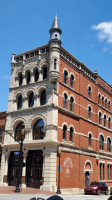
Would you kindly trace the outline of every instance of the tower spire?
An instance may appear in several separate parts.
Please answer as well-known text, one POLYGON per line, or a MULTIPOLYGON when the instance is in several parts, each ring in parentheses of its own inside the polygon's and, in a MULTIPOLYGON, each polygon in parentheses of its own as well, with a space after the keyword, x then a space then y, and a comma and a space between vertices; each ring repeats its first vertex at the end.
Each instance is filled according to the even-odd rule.
POLYGON ((50 40, 60 40, 60 35, 62 34, 62 30, 60 28, 57 16, 56 14, 54 21, 50 30, 49 31, 49 32, 51 36, 50 40))

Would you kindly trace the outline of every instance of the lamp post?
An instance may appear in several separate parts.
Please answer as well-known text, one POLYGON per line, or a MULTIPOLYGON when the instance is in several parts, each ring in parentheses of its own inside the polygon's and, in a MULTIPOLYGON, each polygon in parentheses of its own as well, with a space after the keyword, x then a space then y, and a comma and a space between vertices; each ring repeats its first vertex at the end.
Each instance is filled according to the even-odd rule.
POLYGON ((19 161, 18 166, 18 170, 17 179, 15 192, 20 192, 21 177, 21 171, 22 167, 25 167, 25 163, 23 163, 22 158, 23 151, 22 153, 23 142, 25 130, 23 129, 21 129, 20 137, 20 141, 18 140, 13 136, 12 135, 12 134, 7 131, 4 131, 11 136, 11 137, 15 139, 15 141, 19 143, 20 147, 19 161))
POLYGON ((57 194, 61 194, 60 187, 60 159, 61 151, 62 150, 58 149, 59 160, 58 173, 58 185, 57 194))
POLYGON ((20 140, 19 145, 20 143, 20 153, 18 167, 17 179, 15 192, 20 192, 21 176, 21 171, 23 162, 22 161, 22 156, 23 152, 22 151, 23 143, 24 129, 21 130, 20 140))

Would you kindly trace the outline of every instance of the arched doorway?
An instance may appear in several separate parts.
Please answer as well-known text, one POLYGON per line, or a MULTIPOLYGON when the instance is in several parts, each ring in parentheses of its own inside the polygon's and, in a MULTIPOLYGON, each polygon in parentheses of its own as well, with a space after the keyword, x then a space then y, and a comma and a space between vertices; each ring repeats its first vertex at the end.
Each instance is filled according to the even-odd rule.
POLYGON ((40 150, 31 150, 33 151, 29 151, 28 154, 26 168, 26 178, 27 186, 30 187, 40 188, 40 187, 42 184, 42 174, 43 164, 43 160, 42 151, 40 150))
POLYGON ((93 174, 93 171, 92 164, 90 160, 86 160, 85 164, 84 165, 85 181, 85 186, 89 185, 90 181, 90 177, 91 179, 90 175, 92 172, 93 174))

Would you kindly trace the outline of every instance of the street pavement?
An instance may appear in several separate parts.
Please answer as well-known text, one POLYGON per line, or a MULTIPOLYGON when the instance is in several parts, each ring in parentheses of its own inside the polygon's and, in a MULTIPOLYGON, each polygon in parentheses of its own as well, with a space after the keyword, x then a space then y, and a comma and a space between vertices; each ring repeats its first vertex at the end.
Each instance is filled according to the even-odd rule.
MULTIPOLYGON (((33 197, 40 198, 38 197, 43 198, 46 200, 47 200, 49 196, 53 196, 52 195, 40 194, 22 194, 18 193, 20 194, 0 194, 0 200, 31 200, 33 197)), ((86 195, 81 194, 77 195, 59 195, 65 200, 107 200, 109 197, 109 195, 105 196, 107 195, 98 195, 100 196, 96 195, 86 195)))

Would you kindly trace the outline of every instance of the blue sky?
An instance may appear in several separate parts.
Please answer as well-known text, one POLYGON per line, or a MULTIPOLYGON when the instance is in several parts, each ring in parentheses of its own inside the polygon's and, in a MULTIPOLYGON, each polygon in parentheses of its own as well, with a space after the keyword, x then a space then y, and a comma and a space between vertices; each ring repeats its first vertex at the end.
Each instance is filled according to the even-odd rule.
POLYGON ((49 0, 0 0, 0 111, 6 111, 8 102, 8 95, 10 83, 11 63, 11 58, 13 51, 17 54, 24 52, 37 47, 48 43, 50 37, 49 34, 49 29, 51 28, 55 15, 57 14, 60 26, 62 30, 62 34, 61 38, 62 42, 62 46, 68 51, 75 57, 85 64, 89 69, 93 71, 97 68, 99 76, 100 76, 111 85, 112 83, 112 0, 55 0, 57 1, 49 0))

